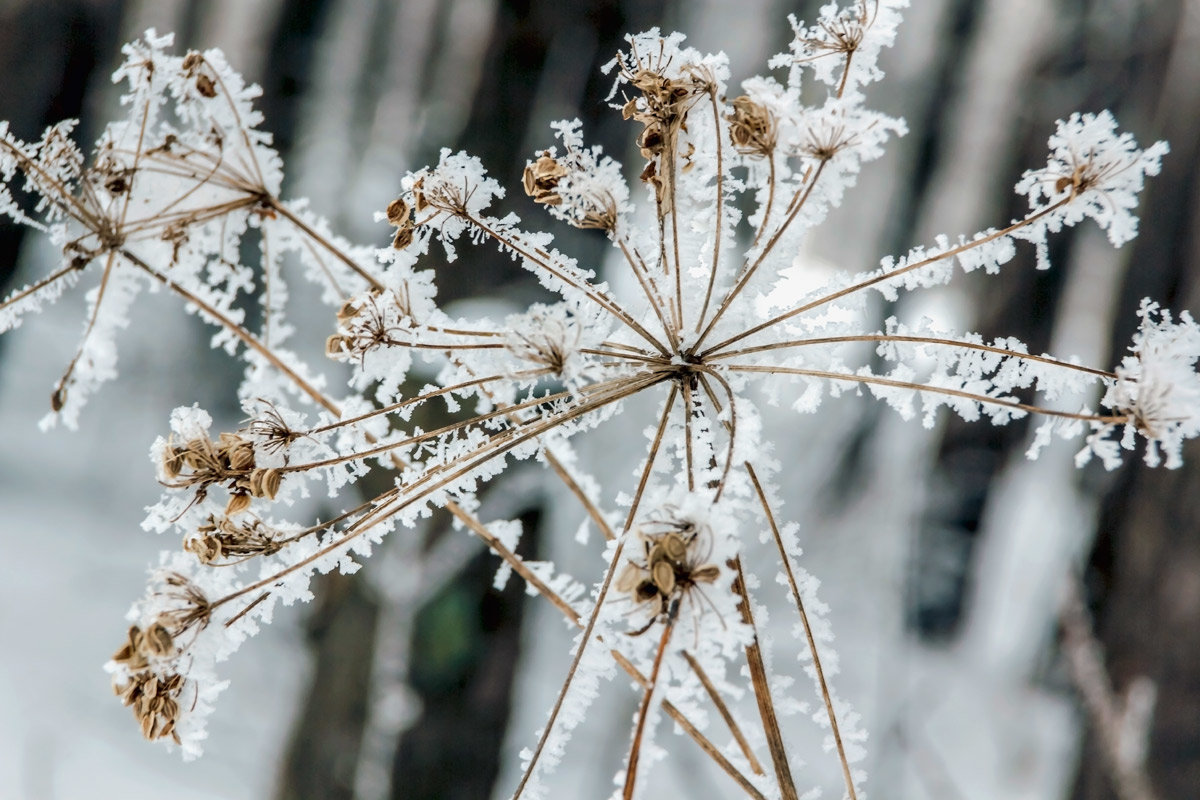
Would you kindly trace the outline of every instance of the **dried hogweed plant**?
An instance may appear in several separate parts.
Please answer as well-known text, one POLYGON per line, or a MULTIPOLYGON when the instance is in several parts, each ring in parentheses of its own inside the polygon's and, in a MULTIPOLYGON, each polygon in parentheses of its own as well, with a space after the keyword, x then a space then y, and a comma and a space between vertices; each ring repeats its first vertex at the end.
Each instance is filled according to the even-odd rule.
POLYGON ((604 678, 623 671, 640 697, 618 783, 623 798, 635 797, 640 775, 669 748, 655 726, 665 715, 748 796, 798 798, 803 784, 779 727, 788 665, 772 667, 762 636, 755 572, 776 576, 789 592, 809 675, 847 797, 861 797, 864 731, 831 684, 830 638, 813 579, 802 570, 796 526, 781 522, 775 479, 784 468, 759 432, 766 404, 812 413, 826 397, 863 389, 929 426, 943 405, 968 420, 1040 417, 1031 458, 1054 436, 1083 439, 1077 462, 1096 456, 1111 468, 1142 439, 1147 463, 1178 466, 1182 442, 1200 432, 1200 327, 1145 300, 1130 354, 1111 371, 1027 351, 1020 341, 941 331, 927 321, 867 323, 870 302, 949 282, 958 270, 997 273, 1024 240, 1047 269, 1047 237, 1090 216, 1117 246, 1135 236, 1137 194, 1168 148, 1163 142, 1141 150, 1107 113, 1071 116, 1050 138, 1048 160, 1017 183, 1030 211, 1007 225, 913 249, 863 272, 813 280, 792 266, 806 232, 821 222, 904 122, 866 108, 864 87, 882 77, 876 58, 893 40, 905 0, 862 0, 823 8, 814 26, 796 22, 791 47, 768 62, 775 73, 730 90, 726 58, 689 49, 680 34, 641 33, 610 64, 613 105, 633 124, 643 193, 631 191, 622 165, 585 144, 578 120, 555 124, 556 143, 529 161, 522 189, 560 224, 599 231, 613 247, 612 284, 554 248, 554 237, 488 211, 505 192, 474 157, 444 150, 437 165, 409 173, 381 219, 394 227, 392 245, 378 249, 347 244, 301 202, 281 200, 282 165, 251 103, 256 94, 216 51, 170 55, 171 38, 150 33, 128 46, 114 80, 126 82, 128 118, 108 125, 89 160, 71 140, 71 121, 50 127, 39 142, 23 142, 0 126, 0 211, 48 236, 62 252, 61 266, 2 301, 0 331, 87 279, 93 283, 82 341, 54 390, 48 424, 74 425, 87 396, 116 373, 115 333, 142 291, 165 288, 216 330, 212 342, 246 364, 238 395, 249 420, 238 431, 214 432, 207 412, 179 407, 153 450, 163 494, 144 527, 181 534, 182 546, 166 554, 108 671, 148 738, 174 741, 196 756, 220 683, 215 670, 280 604, 308 598, 312 576, 335 569, 351 573, 387 533, 443 508, 502 559, 501 576, 514 572, 578 629, 570 667, 544 726, 525 752, 516 797, 534 797, 604 678), (566 485, 606 544, 592 574, 576 579, 516 556, 513 524, 480 519, 477 489, 519 458, 541 461, 566 485), (501 320, 454 318, 437 305, 431 263, 451 262, 463 240, 508 254, 560 299, 501 320), (579 469, 571 442, 635 408, 649 413, 629 484, 603 491, 579 469), (328 387, 319 366, 289 349, 288 281, 313 280, 331 309, 325 356, 351 366, 348 386, 328 387), (289 520, 294 500, 321 489, 343 504, 332 520, 289 520), (388 490, 359 503, 347 487, 374 469, 392 475, 388 490), (444 403, 449 422, 428 431, 411 422, 415 410, 444 403), (771 546, 769 563, 742 563, 751 541, 771 546), (242 264, 246 241, 258 243, 259 264, 242 264), (247 297, 258 302, 262 321, 246 319, 247 297))

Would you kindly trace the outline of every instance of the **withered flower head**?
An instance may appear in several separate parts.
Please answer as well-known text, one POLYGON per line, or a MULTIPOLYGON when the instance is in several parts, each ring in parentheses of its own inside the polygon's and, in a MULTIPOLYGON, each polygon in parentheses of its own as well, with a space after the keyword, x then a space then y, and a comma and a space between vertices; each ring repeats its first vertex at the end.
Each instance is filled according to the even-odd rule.
POLYGON ((733 99, 733 112, 726 117, 730 123, 730 136, 736 150, 745 155, 756 155, 767 156, 774 150, 776 143, 776 123, 770 111, 764 106, 744 95, 733 99))
MULTIPOLYGON (((397 228, 392 245, 396 249, 403 249, 413 242, 415 225, 411 206, 402 198, 397 198, 388 205, 385 213, 389 224, 397 228)), ((423 201, 423 196, 419 192, 415 192, 418 196, 418 211, 423 201)))
POLYGON ((560 180, 567 175, 567 169, 552 157, 549 151, 546 151, 533 163, 526 166, 523 178, 524 190, 535 202, 550 205, 560 205, 563 198, 555 191, 560 180))
POLYGON ((706 557, 699 552, 700 538, 698 528, 689 524, 670 524, 663 533, 649 533, 644 530, 639 534, 643 542, 645 563, 630 561, 617 579, 616 590, 629 594, 636 605, 649 607, 650 620, 644 628, 630 633, 635 636, 643 633, 666 613, 673 614, 676 602, 700 583, 714 583, 721 573, 718 565, 703 563, 706 557))
POLYGON ((184 543, 184 549, 194 554, 202 563, 211 564, 226 558, 241 560, 249 557, 274 553, 282 548, 279 533, 256 519, 235 521, 226 516, 217 517, 210 515, 206 522, 198 528, 195 535, 188 538, 184 543))
POLYGON ((174 672, 160 677, 147 669, 130 675, 125 683, 114 683, 114 690, 125 705, 132 708, 146 739, 153 740, 170 736, 177 743, 181 742, 175 730, 181 708, 179 700, 186 682, 182 676, 174 672))

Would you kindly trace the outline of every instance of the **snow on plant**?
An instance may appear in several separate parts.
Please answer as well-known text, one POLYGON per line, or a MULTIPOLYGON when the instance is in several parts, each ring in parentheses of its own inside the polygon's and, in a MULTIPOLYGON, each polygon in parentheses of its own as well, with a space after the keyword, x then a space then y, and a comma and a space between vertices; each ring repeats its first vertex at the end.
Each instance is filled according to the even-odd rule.
POLYGON ((513 571, 579 629, 569 673, 541 732, 526 751, 517 796, 534 797, 603 680, 624 671, 641 697, 619 779, 625 799, 664 747, 656 724, 664 714, 751 798, 802 794, 777 717, 787 707, 759 637, 754 572, 775 573, 788 588, 848 797, 860 795, 863 733, 829 682, 831 659, 812 584, 797 562, 796 531, 777 520, 775 480, 782 467, 760 436, 760 406, 776 400, 805 413, 848 390, 865 387, 902 414, 932 425, 940 408, 999 425, 1034 413, 1045 419, 1031 453, 1053 435, 1086 438, 1080 461, 1095 453, 1111 468, 1140 436, 1148 463, 1177 467, 1182 441, 1200 433, 1200 330, 1185 312, 1178 323, 1148 300, 1129 356, 1113 372, 1027 351, 1021 341, 939 331, 928 320, 865 325, 869 300, 948 282, 956 269, 998 272, 1024 239, 1044 254, 1047 236, 1092 216, 1117 246, 1136 234, 1135 204, 1145 175, 1157 173, 1165 143, 1141 151, 1108 114, 1071 116, 1051 138, 1049 162, 1017 184, 1031 210, 1004 227, 935 242, 819 285, 792 264, 799 245, 905 124, 865 107, 864 87, 882 77, 876 56, 892 42, 905 0, 860 0, 842 8, 829 3, 770 64, 782 72, 730 89, 726 59, 687 48, 681 34, 638 33, 611 64, 613 105, 631 122, 639 154, 630 170, 585 143, 579 121, 556 123, 557 144, 532 155, 522 189, 557 221, 605 235, 630 279, 612 286, 554 246, 554 236, 488 210, 505 191, 473 156, 443 150, 438 163, 402 178, 398 197, 381 215, 394 229, 391 246, 376 250, 345 243, 300 201, 281 200, 282 165, 251 103, 256 95, 215 51, 170 54, 171 37, 151 33, 124 48, 127 119, 107 126, 88 164, 62 122, 36 142, 22 142, 0 127, 0 210, 46 234, 63 252, 62 266, 2 302, 1 331, 88 277, 94 282, 81 343, 55 388, 47 423, 74 426, 86 397, 116 373, 115 335, 141 291, 166 288, 215 329, 213 342, 247 365, 238 395, 249 419, 239 430, 221 432, 199 408, 178 408, 151 451, 165 492, 144 525, 182 535, 182 547, 166 554, 108 670, 148 738, 179 742, 186 756, 196 756, 220 681, 215 667, 282 604, 308 598, 314 573, 352 570, 385 535, 441 508, 502 558, 502 577, 513 571), (515 524, 479 518, 477 490, 517 459, 537 459, 567 485, 607 544, 594 572, 577 580, 514 554, 515 524), (532 273, 559 299, 503 320, 455 318, 439 307, 430 263, 451 262, 463 244, 495 247, 532 273), (577 468, 570 439, 598 429, 628 406, 651 410, 629 485, 600 488, 577 468), (353 368, 347 387, 328 388, 319 367, 289 349, 288 284, 298 273, 320 286, 331 309, 326 355, 353 368), (338 516, 322 521, 288 519, 294 498, 324 490, 343 504, 338 516), (390 489, 360 502, 347 487, 372 469, 392 474, 390 489), (745 542, 775 542, 770 563, 743 564, 745 542), (447 416, 430 431, 412 423, 415 410, 433 404, 447 416), (737 723, 742 696, 759 718, 755 727, 737 723), (242 264, 246 242, 258 243, 260 264, 242 264), (248 296, 262 307, 261 321, 246 318, 248 296), (644 191, 630 191, 626 175, 638 174, 644 191))

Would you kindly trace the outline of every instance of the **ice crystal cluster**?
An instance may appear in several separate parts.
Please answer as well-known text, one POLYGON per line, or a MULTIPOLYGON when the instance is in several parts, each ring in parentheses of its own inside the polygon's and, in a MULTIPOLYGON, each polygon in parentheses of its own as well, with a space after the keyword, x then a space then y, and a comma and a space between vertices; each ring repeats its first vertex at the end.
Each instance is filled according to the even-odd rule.
POLYGON ((1117 246, 1136 235, 1138 193, 1168 148, 1141 149, 1108 113, 1073 115, 1050 136, 1048 159, 1018 182, 1030 210, 1001 227, 934 241, 864 270, 816 280, 796 260, 803 239, 850 191, 860 170, 906 129, 902 121, 867 108, 865 89, 882 77, 876 59, 893 41, 906 0, 861 0, 824 6, 814 25, 792 20, 792 44, 767 62, 772 73, 729 87, 727 59, 688 48, 681 34, 641 33, 608 65, 613 109, 625 118, 636 147, 624 166, 588 144, 578 120, 554 124, 554 143, 531 155, 521 189, 550 215, 545 225, 588 229, 612 243, 614 282, 555 248, 554 235, 491 209, 506 192, 471 155, 443 150, 437 164, 396 178, 397 197, 378 218, 392 227, 390 245, 355 248, 301 202, 281 200, 282 164, 252 103, 256 94, 215 50, 172 55, 171 38, 150 32, 124 49, 125 119, 108 125, 88 159, 71 139, 72 121, 50 127, 40 141, 22 142, 0 126, 0 211, 44 233, 62 252, 61 266, 9 296, 0 307, 0 331, 84 281, 91 284, 80 346, 54 389, 47 424, 75 425, 85 400, 116 373, 115 337, 142 291, 167 290, 214 329, 213 342, 246 365, 238 396, 248 420, 236 431, 218 431, 199 407, 178 408, 151 452, 164 492, 144 526, 180 537, 131 614, 127 641, 107 667, 147 737, 175 743, 196 756, 220 683, 218 666, 282 604, 308 598, 315 573, 353 570, 384 537, 442 508, 501 557, 500 581, 513 572, 578 630, 571 667, 541 732, 528 743, 516 796, 535 797, 602 682, 622 673, 640 699, 623 764, 612 764, 623 797, 636 795, 639 774, 670 749, 698 746, 747 796, 797 798, 806 784, 792 765, 825 755, 789 753, 777 720, 788 704, 760 641, 754 575, 777 576, 790 592, 817 704, 850 798, 861 793, 864 733, 822 664, 830 643, 813 580, 802 569, 795 527, 779 519, 775 479, 783 467, 759 432, 766 403, 811 414, 827 399, 864 390, 929 427, 944 407, 964 418, 1002 424, 1031 414, 1043 418, 1030 454, 1056 436, 1079 441, 1081 463, 1094 455, 1111 469, 1126 450, 1143 449, 1148 463, 1178 466, 1183 441, 1200 433, 1200 330, 1185 311, 1177 319, 1148 299, 1130 353, 1112 371, 1028 351, 1021 341, 940 330, 927 320, 866 322, 875 300, 946 283, 961 269, 999 273, 1020 246, 1034 246, 1045 269, 1047 237, 1091 217, 1117 246), (572 577, 516 556, 516 523, 480 518, 477 491, 517 459, 538 460, 577 497, 580 515, 605 542, 590 574, 572 577), (504 319, 459 319, 438 306, 434 266, 450 269, 461 247, 493 247, 529 271, 558 299, 504 319), (628 485, 601 487, 579 468, 571 443, 623 413, 647 413, 644 439, 618 443, 631 454, 628 485), (315 281, 330 309, 325 319, 289 315, 288 283, 315 281), (327 493, 341 508, 331 520, 293 519, 293 502, 309 493, 327 493), (329 327, 325 354, 293 353, 288 337, 298 325, 329 327), (392 476, 385 491, 365 500, 348 485, 379 469, 392 476), (351 366, 348 384, 329 386, 320 364, 328 357, 351 366), (770 562, 743 564, 744 544, 770 544, 770 562), (443 421, 427 430, 412 422, 420 406, 436 408, 443 421), (258 245, 256 264, 243 263, 249 242, 258 245))

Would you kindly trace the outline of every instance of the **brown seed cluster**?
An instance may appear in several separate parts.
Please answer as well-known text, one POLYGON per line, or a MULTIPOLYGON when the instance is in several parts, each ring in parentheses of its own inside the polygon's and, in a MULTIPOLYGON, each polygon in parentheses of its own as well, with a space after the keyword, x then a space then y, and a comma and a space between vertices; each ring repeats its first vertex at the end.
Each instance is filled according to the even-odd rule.
POLYGON ((195 554, 202 563, 213 564, 275 553, 282 548, 277 533, 257 519, 249 521, 235 521, 226 516, 210 516, 207 521, 197 529, 196 534, 185 541, 184 549, 195 554))
POLYGON ((657 199, 664 213, 668 208, 671 192, 670 180, 680 131, 687 131, 686 118, 689 110, 697 98, 711 91, 712 83, 698 74, 682 78, 669 79, 657 70, 642 68, 628 77, 630 83, 641 92, 641 96, 632 98, 622 108, 622 117, 642 123, 644 127, 636 140, 642 155, 649 162, 641 175, 642 180, 654 186, 657 199), (664 158, 668 166, 663 168, 664 158))
POLYGON ((545 151, 536 161, 525 168, 523 179, 524 190, 535 202, 548 205, 560 205, 563 198, 556 192, 559 181, 568 174, 567 169, 552 157, 549 151, 545 151))
MULTIPOLYGON (((557 206, 563 202, 558 190, 561 180, 570 173, 567 167, 556 159, 546 150, 536 161, 526 166, 523 177, 524 190, 536 203, 557 206)), ((617 223, 617 213, 615 201, 606 193, 602 196, 589 196, 575 215, 566 220, 573 226, 581 229, 614 230, 617 223)))
POLYGON ((125 643, 114 655, 112 660, 128 669, 127 682, 114 684, 114 690, 126 706, 132 707, 144 736, 151 740, 171 736, 177 744, 180 740, 174 729, 180 712, 179 697, 185 685, 185 678, 173 672, 161 676, 151 669, 151 662, 175 655, 176 649, 173 638, 165 626, 156 622, 144 630, 137 626, 131 626, 125 643))
POLYGON ((231 492, 226 511, 226 515, 234 515, 249 508, 252 498, 275 499, 284 475, 278 468, 260 468, 256 466, 253 442, 232 433, 222 433, 216 442, 206 438, 197 438, 182 444, 169 443, 163 451, 163 468, 172 488, 197 487, 196 500, 204 499, 211 485, 223 485, 231 492))
POLYGON ((407 248, 413 242, 415 227, 415 223, 412 209, 408 202, 401 198, 397 198, 387 205, 386 216, 389 224, 397 229, 393 239, 392 247, 399 250, 407 248))
POLYGON ((390 346, 408 346, 406 323, 412 323, 411 311, 407 299, 407 286, 398 291, 389 292, 376 288, 370 289, 366 297, 348 300, 337 313, 338 332, 326 338, 326 355, 332 358, 341 358, 349 356, 361 359, 372 349, 390 346))
POLYGON ((675 607, 673 603, 701 583, 710 584, 718 579, 721 571, 716 564, 705 563, 697 551, 699 538, 697 528, 689 523, 682 523, 664 533, 656 534, 641 533, 645 554, 645 563, 629 562, 618 578, 615 589, 629 594, 636 605, 649 607, 651 614, 650 623, 631 635, 642 634, 665 614, 675 607))
POLYGON ((733 111, 726 117, 730 124, 730 136, 736 150, 743 155, 769 156, 775 148, 777 141, 777 130, 775 118, 766 107, 743 95, 732 100, 733 111))
POLYGON ((207 63, 202 55, 196 51, 190 51, 185 57, 182 64, 184 74, 194 79, 196 91, 202 96, 209 99, 216 97, 217 93, 216 83, 207 68, 207 63))

